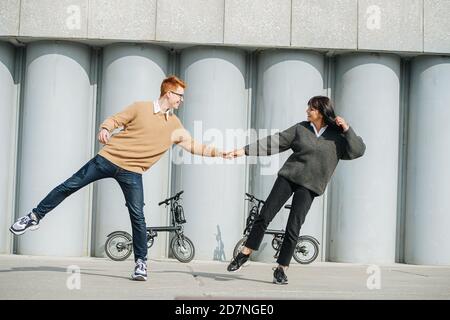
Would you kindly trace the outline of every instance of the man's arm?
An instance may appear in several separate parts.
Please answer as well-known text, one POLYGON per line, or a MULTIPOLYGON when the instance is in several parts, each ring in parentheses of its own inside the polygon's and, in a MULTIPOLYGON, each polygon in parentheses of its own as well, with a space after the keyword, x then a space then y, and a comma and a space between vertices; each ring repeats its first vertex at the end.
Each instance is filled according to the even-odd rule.
POLYGON ((209 157, 225 156, 225 153, 211 145, 207 145, 196 142, 191 136, 187 130, 183 129, 179 129, 174 132, 172 139, 173 142, 189 152, 193 154, 198 155, 209 157))
POLYGON ((136 114, 136 102, 126 108, 122 111, 106 119, 100 126, 99 130, 98 139, 102 144, 106 144, 110 137, 112 131, 117 128, 126 126, 129 122, 135 118, 136 114))

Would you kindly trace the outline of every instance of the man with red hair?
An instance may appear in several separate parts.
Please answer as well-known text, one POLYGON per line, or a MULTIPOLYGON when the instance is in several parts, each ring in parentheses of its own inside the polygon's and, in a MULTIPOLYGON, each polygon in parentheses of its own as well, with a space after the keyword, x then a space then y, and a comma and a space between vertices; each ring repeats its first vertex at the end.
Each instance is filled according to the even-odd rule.
POLYGON ((119 184, 123 192, 130 217, 132 227, 133 245, 136 266, 131 279, 145 281, 147 277, 147 252, 146 225, 143 211, 144 201, 143 193, 142 174, 158 161, 173 144, 177 144, 193 154, 211 157, 220 156, 224 157, 225 153, 214 148, 196 142, 184 128, 179 119, 170 111, 178 109, 183 101, 186 84, 174 75, 163 80, 159 99, 152 101, 135 102, 122 111, 108 118, 101 124, 98 139, 104 146, 99 153, 71 177, 55 188, 27 215, 20 218, 10 227, 10 231, 16 235, 20 235, 29 230, 37 230, 41 219, 70 195, 92 182, 106 178, 114 178, 119 184), (118 133, 111 137, 111 132, 120 127, 124 128, 118 133))

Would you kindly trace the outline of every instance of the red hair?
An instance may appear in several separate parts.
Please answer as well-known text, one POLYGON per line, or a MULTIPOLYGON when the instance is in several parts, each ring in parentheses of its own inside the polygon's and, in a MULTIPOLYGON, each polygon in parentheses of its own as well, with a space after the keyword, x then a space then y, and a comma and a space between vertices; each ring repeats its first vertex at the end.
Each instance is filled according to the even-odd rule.
POLYGON ((178 87, 185 88, 186 88, 186 85, 184 81, 175 76, 171 76, 165 79, 164 79, 161 85, 160 93, 160 97, 164 96, 168 91, 172 91, 177 90, 178 87))

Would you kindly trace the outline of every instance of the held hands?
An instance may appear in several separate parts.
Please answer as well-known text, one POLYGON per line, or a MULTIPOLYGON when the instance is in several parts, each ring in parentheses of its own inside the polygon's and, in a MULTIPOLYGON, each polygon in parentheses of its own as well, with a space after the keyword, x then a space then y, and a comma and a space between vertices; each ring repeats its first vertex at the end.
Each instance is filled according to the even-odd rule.
POLYGON ((218 152, 217 150, 214 156, 215 157, 219 157, 226 158, 227 152, 220 150, 218 152))
POLYGON ((218 150, 215 151, 213 157, 221 157, 225 159, 233 159, 237 157, 243 156, 245 153, 244 149, 243 148, 241 149, 236 149, 232 151, 228 151, 218 150))
POLYGON ((101 129, 98 135, 98 139, 100 143, 105 144, 107 144, 110 138, 110 134, 108 130, 103 128, 104 129, 101 129))
POLYGON ((244 149, 242 148, 240 149, 236 149, 232 151, 227 152, 224 157, 226 159, 233 159, 237 157, 243 156, 245 153, 244 149))
POLYGON ((344 118, 337 116, 335 120, 337 125, 341 127, 342 127, 343 131, 345 132, 349 129, 349 125, 347 123, 344 118))

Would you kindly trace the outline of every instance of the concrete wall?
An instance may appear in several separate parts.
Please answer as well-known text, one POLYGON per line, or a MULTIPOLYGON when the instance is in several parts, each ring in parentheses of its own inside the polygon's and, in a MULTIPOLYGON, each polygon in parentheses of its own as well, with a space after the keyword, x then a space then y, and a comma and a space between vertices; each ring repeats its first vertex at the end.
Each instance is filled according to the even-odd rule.
MULTIPOLYGON (((15 79, 16 76, 15 71, 16 60, 15 49, 12 45, 0 42, 0 112, 1 116, 0 135, 0 143, 2 146, 2 151, 0 154, 0 224, 3 226, 9 226, 13 217, 14 189, 15 165, 16 139, 18 106, 17 101, 17 85, 15 79)), ((11 249, 10 234, 6 227, 0 228, 0 253, 9 253, 11 249)))
POLYGON ((226 0, 42 0, 3 0, 0 4, 0 37, 26 39, 47 37, 80 40, 122 40, 144 42, 171 42, 203 44, 221 44, 237 46, 312 48, 343 50, 364 50, 410 52, 450 53, 450 23, 448 18, 450 11, 450 2, 446 0, 226 0))
POLYGON ((398 56, 379 54, 350 54, 337 57, 336 74, 336 95, 335 99, 336 113, 345 118, 358 135, 362 137, 366 145, 366 151, 364 157, 350 161, 340 161, 330 185, 329 207, 330 215, 330 248, 329 257, 331 261, 351 262, 393 263, 395 259, 396 224, 397 214, 397 196, 400 95, 400 60, 398 56))
POLYGON ((450 237, 449 233, 450 217, 448 213, 450 209, 450 198, 448 194, 450 177, 450 170, 448 164, 450 160, 450 150, 444 146, 448 146, 450 142, 450 136, 442 131, 450 114, 449 102, 450 61, 449 57, 437 57, 423 56, 414 59, 412 63, 411 74, 410 107, 408 130, 407 183, 406 193, 405 246, 405 262, 417 264, 450 265, 450 237), (432 119, 439 120, 436 125, 429 126, 424 124, 432 119))
MULTIPOLYGON (((246 130, 248 108, 245 76, 246 64, 245 54, 242 50, 223 48, 207 48, 199 47, 184 50, 181 55, 181 77, 187 82, 186 101, 182 107, 182 120, 185 127, 191 134, 195 140, 207 144, 212 144, 223 150, 231 150, 236 148, 230 130, 246 130)), ((192 156, 189 152, 184 159, 180 173, 176 178, 184 191, 183 200, 186 218, 185 233, 195 244, 197 259, 226 261, 231 259, 234 246, 241 236, 244 213, 245 178, 245 166, 241 164, 227 164, 224 159, 192 156)))
MULTIPOLYGON (((196 120, 203 120, 203 129, 225 128, 247 129, 250 123, 247 117, 251 103, 255 128, 284 129, 292 121, 303 121, 304 103, 313 94, 335 94, 336 110, 353 124, 368 146, 365 158, 340 164, 326 196, 316 200, 302 230, 320 239, 329 259, 337 261, 383 263, 393 263, 395 247, 403 248, 407 263, 448 264, 448 198, 442 192, 446 191, 448 151, 437 146, 436 131, 415 128, 426 117, 443 118, 448 114, 448 57, 436 56, 450 54, 450 0, 250 0, 246 1, 228 0, 1 0, 0 5, 0 83, 2 117, 12 120, 3 125, 2 143, 11 146, 0 159, 2 210, 0 219, 5 227, 0 232, 0 250, 8 252, 12 239, 7 229, 14 213, 24 215, 53 187, 71 174, 92 156, 95 137, 91 134, 96 106, 101 120, 126 105, 131 100, 156 98, 160 80, 168 73, 178 72, 188 83, 186 102, 180 113, 187 128, 192 131, 196 120), (114 43, 103 50, 103 78, 99 78, 100 92, 89 75, 96 63, 88 46, 76 44, 87 40, 91 44, 114 43), (19 56, 7 40, 29 42, 25 49, 27 57, 25 78, 19 84, 12 80, 14 62, 19 56), (407 88, 411 77, 410 102, 406 108, 409 130, 406 135, 399 116, 400 87, 407 88), (15 145, 18 101, 13 97, 17 86, 24 88, 20 145, 15 145), (60 122, 69 118, 83 124, 75 129, 83 134, 74 136, 68 131, 53 139, 53 144, 40 142, 65 128, 60 122), (398 133, 407 137, 407 172, 398 172, 398 133), (405 177, 405 217, 398 220, 397 194, 405 177), (400 71, 401 60, 395 53, 430 56, 414 58, 410 69, 400 71), (176 56, 150 42, 180 49, 181 60, 171 59, 176 56), (274 114, 278 101, 284 101, 284 113, 274 114), (124 81, 128 73, 143 80, 135 83, 124 81), (247 55, 238 48, 267 50, 247 55), (335 63, 325 55, 324 50, 338 55, 335 63), (101 105, 97 106, 91 94, 101 96, 101 105), (382 132, 374 118, 383 118, 382 132), (66 150, 62 140, 76 144, 66 150), (15 187, 18 195, 15 207, 13 199, 15 187), (437 154, 431 163, 427 154, 437 154), (17 147, 20 157, 14 161, 17 147), (320 233, 327 227, 330 234, 320 233), (33 127, 36 122, 47 125, 33 127)), ((185 189, 186 231, 198 249, 196 259, 229 260, 235 240, 240 237, 245 217, 243 193, 247 189, 262 198, 266 198, 274 178, 252 175, 242 166, 188 165, 172 166, 166 156, 146 176, 146 217, 149 225, 166 223, 167 214, 164 208, 157 208, 155 203, 165 197, 169 190, 185 189), (208 201, 198 202, 207 193, 208 201), (208 179, 212 181, 205 185, 198 184, 208 179), (225 207, 233 209, 229 215, 225 207)), ((95 204, 89 189, 80 191, 49 216, 40 233, 26 235, 16 242, 19 254, 86 255, 92 247, 92 255, 102 256, 105 235, 112 230, 129 226, 129 220, 117 184, 105 181, 100 183, 95 204), (74 226, 62 235, 57 229, 61 224, 74 226), (109 189, 116 193, 113 201, 109 201, 109 189)), ((161 236, 149 257, 165 257, 167 240, 161 236)), ((271 262, 273 250, 267 249, 254 258, 271 262)), ((272 227, 283 227, 287 213, 277 216, 272 227)))
MULTIPOLYGON (((33 43, 27 49, 25 85, 22 117, 21 138, 18 181, 18 215, 22 216, 28 213, 55 187, 66 180, 84 165, 91 158, 92 125, 94 120, 92 110, 92 93, 90 79, 90 48, 79 44, 46 41, 33 43)), ((30 232, 20 237, 18 243, 18 253, 25 254, 71 256, 88 255, 89 217, 89 186, 72 195, 47 215, 38 232, 30 232)))

